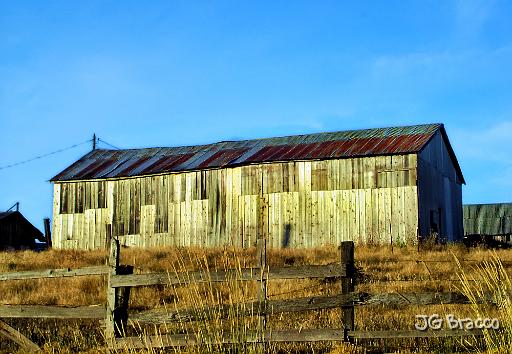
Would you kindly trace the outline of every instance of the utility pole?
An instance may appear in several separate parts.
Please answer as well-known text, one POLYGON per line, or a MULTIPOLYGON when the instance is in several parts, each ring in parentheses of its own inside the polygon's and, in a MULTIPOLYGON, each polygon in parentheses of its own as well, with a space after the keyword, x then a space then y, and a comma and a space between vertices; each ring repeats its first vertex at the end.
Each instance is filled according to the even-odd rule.
POLYGON ((95 150, 96 150, 96 143, 97 137, 96 139, 96 135, 94 132, 92 142, 92 149, 95 150))

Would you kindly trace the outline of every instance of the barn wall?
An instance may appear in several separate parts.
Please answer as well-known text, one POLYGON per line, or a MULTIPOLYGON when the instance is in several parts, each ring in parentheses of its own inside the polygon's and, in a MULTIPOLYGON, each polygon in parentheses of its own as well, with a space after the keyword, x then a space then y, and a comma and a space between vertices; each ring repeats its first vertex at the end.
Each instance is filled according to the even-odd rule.
POLYGON ((419 230, 420 236, 425 237, 429 235, 432 223, 436 224, 440 232, 440 236, 449 241, 454 241, 461 240, 463 236, 462 211, 462 185, 447 149, 443 137, 439 131, 436 134, 420 153, 418 156, 418 185, 419 203, 420 207, 419 212, 419 230))
POLYGON ((105 247, 110 227, 124 245, 148 247, 165 245, 188 246, 212 246, 233 245, 247 247, 255 244, 258 233, 265 235, 271 247, 311 247, 351 240, 373 243, 403 243, 416 241, 418 214, 416 178, 416 155, 385 156, 323 161, 300 161, 244 166, 233 168, 104 181, 90 181, 55 184, 54 201, 54 247, 88 249, 105 247))

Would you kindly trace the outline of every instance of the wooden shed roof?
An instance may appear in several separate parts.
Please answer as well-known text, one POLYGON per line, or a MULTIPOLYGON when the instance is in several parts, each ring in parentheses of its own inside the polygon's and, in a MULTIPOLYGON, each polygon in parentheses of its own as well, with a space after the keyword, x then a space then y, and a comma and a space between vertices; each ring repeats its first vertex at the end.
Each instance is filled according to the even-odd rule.
POLYGON ((311 160, 416 153, 420 151, 438 131, 441 131, 460 178, 464 181, 461 171, 442 124, 427 124, 410 126, 343 131, 237 141, 226 141, 205 145, 116 150, 93 150, 51 179, 54 182, 63 181, 113 178, 137 176, 235 166, 258 163, 297 160, 311 160))

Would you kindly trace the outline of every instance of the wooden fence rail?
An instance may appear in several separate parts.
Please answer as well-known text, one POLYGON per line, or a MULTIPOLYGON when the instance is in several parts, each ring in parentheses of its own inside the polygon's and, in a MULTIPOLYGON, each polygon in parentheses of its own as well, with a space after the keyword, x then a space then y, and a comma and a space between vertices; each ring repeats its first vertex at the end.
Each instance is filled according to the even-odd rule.
POLYGON ((261 268, 245 268, 230 270, 215 270, 190 272, 186 272, 178 274, 172 274, 167 272, 121 275, 112 275, 110 286, 115 288, 124 287, 134 287, 158 285, 180 285, 185 283, 220 282, 224 282, 229 280, 246 281, 258 281, 270 279, 274 280, 281 279, 325 278, 334 277, 345 277, 347 273, 344 265, 336 264, 330 264, 328 265, 298 266, 294 267, 280 267, 261 270, 261 268))
MULTIPOLYGON (((354 246, 352 242, 342 242, 340 249, 340 262, 335 264, 280 267, 268 267, 265 239, 258 239, 257 246, 258 267, 236 269, 183 272, 168 272, 133 274, 133 267, 120 265, 120 247, 117 239, 112 239, 108 265, 87 267, 76 269, 67 268, 17 272, 0 273, 0 281, 8 281, 86 276, 107 276, 106 294, 107 300, 105 305, 69 307, 32 305, 0 305, 0 318, 90 319, 104 322, 106 343, 113 348, 139 348, 196 345, 208 343, 225 344, 237 342, 260 343, 264 347, 266 343, 279 342, 351 341, 358 339, 433 337, 448 337, 472 335, 483 335, 481 330, 437 330, 425 331, 413 330, 357 331, 354 325, 355 309, 360 306, 379 305, 397 307, 415 305, 466 304, 470 302, 463 294, 455 292, 392 293, 372 294, 355 291, 356 275, 354 263, 354 246), (200 309, 172 309, 160 308, 143 311, 129 310, 130 288, 159 285, 182 286, 193 283, 225 282, 226 281, 257 281, 257 301, 211 306, 200 309), (157 336, 135 337, 123 337, 124 330, 129 323, 153 324, 176 323, 226 318, 234 313, 238 316, 258 316, 257 328, 246 330, 243 334, 225 333, 219 337, 197 337, 192 334, 165 334, 157 336), (302 279, 306 278, 335 278, 340 280, 340 293, 329 295, 298 297, 287 299, 269 299, 266 290, 268 281, 283 279, 302 279), (276 314, 340 308, 342 312, 340 328, 300 329, 272 330, 268 328, 268 316, 276 314)), ((27 350, 34 351, 37 346, 15 329, 0 321, 0 335, 15 341, 27 350)), ((488 294, 479 301, 493 303, 492 296, 488 294)))
POLYGON ((25 271, 4 273, 0 273, 0 281, 15 280, 40 279, 49 278, 72 277, 81 276, 104 275, 108 273, 108 266, 93 266, 75 269, 67 268, 55 269, 51 269, 35 271, 25 271))
MULTIPOLYGON (((246 343, 257 343, 261 341, 259 331, 249 331, 238 336, 231 333, 225 333, 219 338, 209 338, 192 334, 183 334, 117 338, 113 345, 120 350, 125 348, 140 349, 154 347, 184 347, 194 345, 208 344, 212 345, 246 343)), ((297 342, 346 341, 346 336, 344 328, 337 329, 293 329, 266 331, 263 336, 263 341, 267 343, 288 342, 297 342)), ((442 330, 430 331, 408 330, 370 331, 349 331, 347 336, 351 339, 389 339, 412 338, 438 338, 472 336, 479 336, 483 335, 482 330, 475 329, 473 330, 442 330)))

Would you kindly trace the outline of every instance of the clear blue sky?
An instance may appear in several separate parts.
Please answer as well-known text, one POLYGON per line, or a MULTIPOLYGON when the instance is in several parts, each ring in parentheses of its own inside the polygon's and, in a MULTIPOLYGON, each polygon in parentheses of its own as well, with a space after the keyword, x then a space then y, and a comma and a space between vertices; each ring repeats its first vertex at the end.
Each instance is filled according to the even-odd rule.
MULTIPOLYGON (((231 1, 88 1, 0 1, 0 167, 84 141, 95 132, 106 141, 123 148, 198 144, 224 140, 433 122, 444 122, 467 181, 463 191, 464 202, 496 202, 512 200, 512 1, 231 1)), ((38 227, 42 228, 42 217, 51 216, 52 188, 49 179, 91 149, 88 144, 26 165, 0 170, 0 211, 20 200, 22 212, 38 227)))

